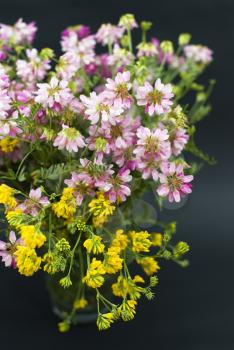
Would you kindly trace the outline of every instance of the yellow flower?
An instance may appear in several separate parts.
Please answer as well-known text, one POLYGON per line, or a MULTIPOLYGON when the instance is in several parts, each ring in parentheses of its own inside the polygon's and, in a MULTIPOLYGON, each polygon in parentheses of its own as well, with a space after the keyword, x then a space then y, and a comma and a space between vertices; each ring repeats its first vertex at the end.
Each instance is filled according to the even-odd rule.
POLYGON ((118 311, 121 316, 124 322, 125 321, 129 321, 133 319, 135 315, 136 311, 135 312, 135 308, 137 304, 138 303, 134 300, 129 300, 125 301, 119 306, 118 311))
POLYGON ((14 139, 10 137, 6 137, 0 140, 0 148, 4 153, 13 152, 13 151, 18 143, 18 140, 16 139, 14 139))
POLYGON ((96 235, 92 235, 92 238, 85 240, 84 244, 83 244, 85 248, 86 248, 88 253, 98 254, 103 252, 105 248, 104 244, 100 242, 102 241, 102 239, 101 237, 96 235))
POLYGON ((14 197, 13 195, 15 191, 14 189, 4 184, 0 185, 0 204, 3 204, 9 207, 10 208, 15 208, 17 204, 17 202, 14 197))
POLYGON ((24 246, 18 245, 15 254, 17 267, 20 274, 27 276, 31 276, 36 272, 39 270, 41 263, 41 258, 37 256, 36 251, 33 249, 26 246, 24 246))
POLYGON ((22 210, 20 208, 16 208, 18 209, 8 211, 6 215, 6 218, 9 223, 11 226, 15 226, 16 228, 20 228, 22 220, 23 215, 22 214, 22 210))
POLYGON ((125 298, 127 295, 129 291, 129 285, 128 281, 125 277, 121 276, 119 276, 117 280, 117 282, 112 285, 112 289, 113 293, 115 296, 125 298))
POLYGON ((130 231, 129 234, 131 238, 132 242, 132 251, 137 253, 142 252, 149 252, 149 249, 151 245, 151 241, 149 240, 150 234, 146 231, 137 232, 133 231, 130 231))
POLYGON ((123 260, 120 256, 119 254, 120 252, 120 248, 118 247, 109 247, 105 255, 104 264, 105 269, 108 274, 113 274, 117 272, 122 269, 123 260))
POLYGON ((140 276, 139 275, 135 275, 133 279, 134 282, 137 283, 145 283, 144 279, 140 276))
POLYGON ((97 320, 97 325, 99 330, 105 330, 109 328, 110 328, 111 323, 115 322, 114 321, 114 315, 111 313, 107 313, 105 314, 99 314, 97 320))
POLYGON ((22 240, 24 241, 25 245, 31 248, 35 248, 38 247, 38 248, 42 247, 46 240, 46 236, 38 229, 33 225, 26 225, 20 227, 21 235, 22 240))
POLYGON ((55 263, 56 262, 55 255, 50 251, 48 251, 43 257, 43 261, 45 264, 43 268, 43 270, 49 274, 53 275, 54 274, 58 271, 57 270, 55 263))
POLYGON ((176 245, 173 249, 173 254, 175 258, 179 258, 188 252, 190 248, 189 249, 189 245, 185 242, 181 241, 176 244, 176 245))
POLYGON ((62 217, 66 219, 69 219, 75 214, 77 205, 76 199, 74 198, 73 193, 74 190, 71 188, 65 188, 63 191, 63 193, 59 202, 53 204, 52 207, 52 208, 54 212, 58 217, 62 217))
POLYGON ((93 223, 96 227, 100 227, 107 221, 109 216, 112 215, 115 208, 111 203, 104 195, 101 191, 97 194, 97 198, 91 200, 89 204, 89 212, 92 213, 93 217, 93 223))
POLYGON ((100 261, 95 258, 93 258, 91 263, 87 271, 86 275, 83 279, 83 283, 84 281, 89 287, 93 288, 97 288, 101 287, 104 282, 104 277, 101 275, 104 275, 106 272, 104 267, 101 261, 100 261))
MULTIPOLYGON (((112 285, 112 290, 114 295, 119 297, 126 298, 126 297, 129 293, 130 298, 134 300, 139 299, 143 290, 143 288, 136 285, 134 279, 128 278, 121 276, 119 276, 116 283, 112 285)), ((141 282, 142 284, 142 280, 145 281, 141 278, 141 282)))
POLYGON ((161 233, 152 233, 150 239, 151 237, 151 240, 152 246, 159 247, 163 246, 162 245, 163 239, 163 237, 161 233))
POLYGON ((141 265, 146 274, 150 276, 157 272, 160 268, 157 261, 152 257, 144 257, 142 258, 137 260, 137 263, 141 265))
POLYGON ((80 299, 75 300, 74 305, 73 305, 76 310, 87 308, 85 307, 88 305, 88 301, 86 299, 82 298, 80 299))
POLYGON ((70 278, 70 275, 68 275, 66 276, 61 279, 60 280, 59 282, 61 286, 65 289, 70 287, 72 284, 72 282, 70 278))
POLYGON ((127 247, 128 243, 128 238, 127 236, 122 229, 118 229, 116 232, 115 237, 112 242, 111 245, 114 247, 119 247, 121 251, 125 249, 127 247))
POLYGON ((69 331, 70 327, 70 323, 66 320, 62 321, 58 323, 58 328, 61 333, 64 333, 69 331))

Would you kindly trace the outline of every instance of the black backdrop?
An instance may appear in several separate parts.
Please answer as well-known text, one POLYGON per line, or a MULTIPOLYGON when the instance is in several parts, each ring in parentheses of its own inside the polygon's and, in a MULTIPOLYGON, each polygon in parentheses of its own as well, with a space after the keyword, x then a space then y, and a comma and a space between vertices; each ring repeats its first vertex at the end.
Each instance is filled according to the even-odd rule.
MULTIPOLYGON (((137 19, 152 20, 155 24, 153 33, 160 38, 176 40, 179 32, 192 32, 194 43, 203 43, 211 47, 215 52, 215 60, 208 72, 206 77, 215 77, 218 83, 212 96, 213 110, 210 116, 201 123, 197 137, 197 144, 218 159, 218 165, 214 167, 205 167, 196 178, 193 193, 187 205, 176 212, 179 224, 177 238, 187 240, 192 248, 190 256, 191 266, 184 270, 170 263, 164 265, 160 273, 160 283, 155 301, 141 303, 135 320, 129 323, 118 323, 105 333, 98 333, 94 325, 74 327, 69 334, 61 335, 56 330, 56 318, 50 313, 50 307, 46 292, 43 287, 43 278, 39 275, 30 279, 20 277, 13 271, 6 270, 1 266, 0 273, 0 347, 7 346, 8 349, 55 349, 91 347, 102 349, 136 348, 149 347, 161 350, 234 350, 234 278, 233 274, 234 258, 234 137, 233 87, 234 71, 234 0, 152 0, 136 1, 68 0, 61 2, 53 0, 0 0, 0 21, 4 23, 12 23, 19 17, 23 17, 25 21, 36 20, 39 27, 36 43, 38 47, 50 46, 58 50, 59 33, 66 26, 77 23, 90 24, 94 31, 101 22, 116 22, 121 14, 128 12, 135 13, 137 19)), ((166 215, 169 220, 174 218, 175 212, 166 211, 166 215)))

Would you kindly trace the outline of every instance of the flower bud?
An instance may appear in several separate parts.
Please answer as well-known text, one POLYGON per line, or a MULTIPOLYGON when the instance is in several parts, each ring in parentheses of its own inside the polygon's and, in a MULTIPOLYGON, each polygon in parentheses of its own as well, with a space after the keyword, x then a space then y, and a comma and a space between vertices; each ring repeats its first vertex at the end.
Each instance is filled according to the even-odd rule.
POLYGON ((146 21, 142 21, 140 24, 140 26, 143 32, 144 30, 145 32, 151 29, 152 25, 152 22, 146 21))
POLYGON ((162 50, 165 54, 172 54, 174 52, 173 43, 170 41, 164 41, 162 42, 161 42, 160 46, 162 50))
POLYGON ((121 15, 119 22, 119 26, 121 26, 125 28, 126 29, 132 29, 137 27, 138 26, 136 22, 135 18, 133 14, 126 14, 122 16, 121 15))
POLYGON ((187 33, 184 33, 180 34, 180 35, 178 39, 178 42, 180 46, 182 46, 186 45, 190 42, 191 38, 191 34, 187 33))

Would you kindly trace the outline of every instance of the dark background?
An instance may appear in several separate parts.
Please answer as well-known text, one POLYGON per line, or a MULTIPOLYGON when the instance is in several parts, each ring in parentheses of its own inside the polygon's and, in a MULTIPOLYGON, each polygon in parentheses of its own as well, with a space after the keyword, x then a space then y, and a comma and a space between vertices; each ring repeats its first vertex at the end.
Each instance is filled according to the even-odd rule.
POLYGON ((47 294, 43 286, 43 277, 39 275, 29 279, 18 276, 15 271, 5 270, 1 265, 0 272, 0 348, 7 346, 8 350, 19 349, 59 349, 78 348, 117 349, 150 347, 161 350, 230 350, 234 349, 234 223, 234 114, 233 110, 234 90, 234 0, 184 0, 104 1, 66 0, 61 2, 52 0, 0 0, 0 21, 4 23, 12 23, 22 16, 26 21, 35 20, 39 27, 36 46, 58 48, 59 34, 66 26, 79 23, 89 24, 94 31, 103 22, 117 22, 120 15, 127 12, 135 13, 137 20, 152 20, 155 25, 152 33, 162 39, 171 39, 175 41, 181 32, 192 32, 194 43, 202 43, 214 49, 214 62, 205 76, 217 79, 217 85, 212 96, 213 111, 209 117, 201 123, 197 135, 197 144, 219 161, 215 167, 206 166, 197 176, 194 185, 194 190, 187 205, 176 212, 166 211, 167 220, 173 219, 177 214, 178 224, 177 239, 187 240, 191 246, 190 267, 184 270, 170 263, 165 264, 160 272, 160 282, 157 292, 156 300, 152 302, 145 301, 141 303, 135 320, 128 323, 117 323, 106 333, 98 333, 95 325, 81 326, 72 329, 70 333, 61 336, 56 330, 56 318, 52 315, 47 294))

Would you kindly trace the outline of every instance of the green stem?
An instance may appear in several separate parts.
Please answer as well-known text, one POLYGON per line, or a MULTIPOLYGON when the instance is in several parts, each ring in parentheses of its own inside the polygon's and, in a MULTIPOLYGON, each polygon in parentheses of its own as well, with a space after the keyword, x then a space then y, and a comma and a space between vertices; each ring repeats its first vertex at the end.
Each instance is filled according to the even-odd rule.
POLYGON ((133 53, 132 42, 131 30, 129 29, 127 29, 128 40, 129 50, 132 54, 133 53))
POLYGON ((79 243, 81 236, 81 231, 80 233, 73 249, 72 250, 70 264, 68 274, 69 277, 70 275, 72 269, 73 263, 75 252, 76 249, 79 243))

